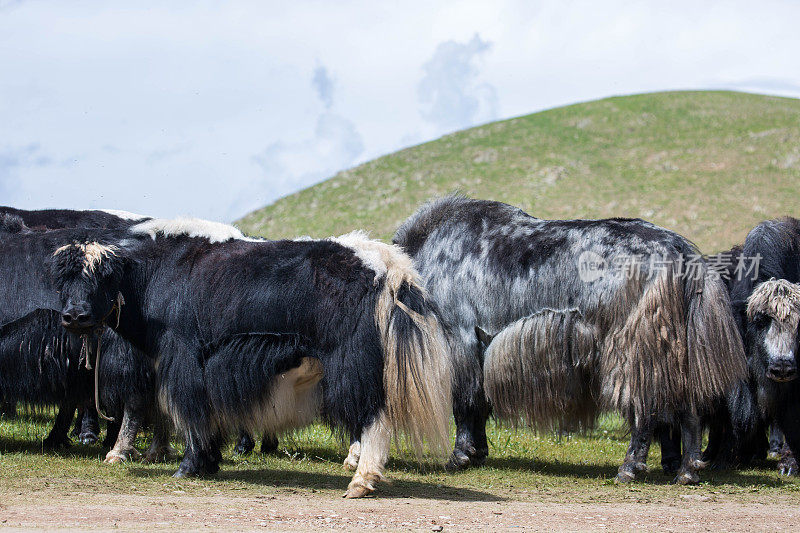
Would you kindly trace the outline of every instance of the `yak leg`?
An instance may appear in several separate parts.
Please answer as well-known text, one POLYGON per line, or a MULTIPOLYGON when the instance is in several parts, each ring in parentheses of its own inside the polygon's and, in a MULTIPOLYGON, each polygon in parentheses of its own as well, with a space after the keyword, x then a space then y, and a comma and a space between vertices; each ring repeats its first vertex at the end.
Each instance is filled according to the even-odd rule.
POLYGON ((175 450, 170 443, 170 432, 169 425, 165 417, 159 411, 155 416, 153 427, 153 437, 150 445, 143 458, 143 462, 148 463, 154 463, 163 461, 170 456, 175 454, 175 450))
POLYGON ((4 400, 0 404, 0 417, 10 420, 16 418, 17 413, 16 406, 16 401, 4 400))
POLYGON ((677 484, 695 484, 699 482, 698 470, 706 466, 701 457, 702 426, 698 415, 694 413, 684 413, 680 418, 683 450, 683 457, 681 467, 673 482, 677 484))
POLYGON ((794 476, 800 475, 800 469, 798 469, 798 464, 793 454, 793 450, 800 449, 800 405, 796 402, 787 402, 778 406, 775 422, 783 433, 785 438, 785 443, 781 459, 778 466, 781 475, 794 476))
POLYGON ((798 463, 789 447, 785 444, 782 446, 780 460, 778 464, 779 471, 782 475, 793 476, 800 474, 800 470, 798 468, 798 463))
POLYGON ((453 471, 472 466, 479 466, 485 463, 488 452, 488 444, 486 434, 486 425, 490 410, 483 387, 483 371, 480 363, 478 340, 475 336, 474 326, 461 331, 450 343, 453 350, 453 367, 455 371, 452 394, 453 398, 453 410, 456 427, 455 445, 451 456, 446 465, 446 470, 453 471))
POLYGON ((361 444, 359 440, 351 437, 351 443, 348 451, 348 455, 344 461, 343 464, 346 470, 352 471, 356 471, 359 462, 361 451, 361 444))
POLYGON ((251 453, 255 447, 255 442, 253 436, 246 430, 242 429, 239 433, 239 437, 236 445, 234 449, 234 453, 238 455, 247 455, 251 453))
POLYGON ((361 438, 360 454, 356 471, 343 497, 350 498, 357 498, 365 496, 373 492, 377 483, 383 479, 383 471, 389 455, 391 436, 391 430, 387 422, 385 413, 381 412, 375 419, 371 425, 362 431, 361 438))
POLYGON ((774 423, 770 425, 769 432, 769 439, 768 458, 773 459, 777 459, 781 457, 784 444, 784 436, 780 429, 774 423))
POLYGON ((615 481, 617 483, 627 483, 633 481, 639 473, 647 471, 647 458, 650 445, 652 441, 654 428, 654 421, 651 416, 637 418, 631 428, 631 441, 623 463, 619 469, 615 481))
POLYGON ((111 464, 115 464, 137 459, 141 454, 135 449, 134 444, 138 431, 141 420, 126 407, 123 416, 117 440, 114 447, 107 454, 104 462, 111 464))
POLYGON ((99 419, 97 412, 91 405, 85 406, 78 411, 78 419, 76 419, 76 427, 80 421, 80 430, 77 436, 81 443, 87 445, 96 443, 99 439, 100 428, 99 419))
POLYGON ((121 423, 117 418, 113 421, 106 421, 106 436, 103 441, 103 447, 110 448, 114 446, 118 438, 121 427, 121 423))
POLYGON ((43 441, 42 445, 44 449, 52 450, 69 447, 71 443, 68 435, 71 423, 75 414, 76 408, 75 404, 69 401, 65 401, 60 404, 54 425, 47 437, 43 441))
POLYGON ((219 463, 221 462, 220 439, 217 437, 213 438, 202 447, 198 445, 197 440, 190 432, 186 440, 186 449, 182 460, 177 471, 172 476, 178 478, 212 475, 219 471, 219 463))
POLYGON ((680 428, 671 424, 661 424, 657 431, 660 443, 662 457, 661 462, 664 473, 670 474, 674 474, 678 471, 681 461, 681 437, 680 428))
POLYGON ((77 438, 80 434, 82 429, 83 421, 83 416, 85 412, 86 407, 82 406, 77 409, 77 414, 74 423, 73 428, 69 435, 72 437, 77 438))
POLYGON ((274 434, 270 434, 263 435, 260 449, 260 453, 264 454, 269 453, 275 452, 278 448, 279 443, 278 439, 274 434))

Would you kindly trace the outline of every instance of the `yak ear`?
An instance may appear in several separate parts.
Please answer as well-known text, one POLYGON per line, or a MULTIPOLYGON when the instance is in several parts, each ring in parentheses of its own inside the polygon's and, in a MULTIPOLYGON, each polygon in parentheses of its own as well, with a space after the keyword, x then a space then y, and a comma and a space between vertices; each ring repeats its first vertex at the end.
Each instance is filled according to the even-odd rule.
POLYGON ((489 346, 492 341, 494 337, 478 326, 475 326, 475 332, 479 343, 482 347, 484 349, 489 346))

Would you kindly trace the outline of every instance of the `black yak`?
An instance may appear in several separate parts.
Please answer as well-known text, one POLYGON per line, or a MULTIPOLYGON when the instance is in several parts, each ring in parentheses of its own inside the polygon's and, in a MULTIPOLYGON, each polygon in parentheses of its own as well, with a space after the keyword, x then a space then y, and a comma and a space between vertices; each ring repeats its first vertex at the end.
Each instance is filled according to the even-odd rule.
POLYGON ((452 196, 429 202, 399 227, 394 239, 412 257, 427 289, 438 306, 453 360, 453 401, 458 433, 449 466, 456 468, 483 462, 488 452, 484 427, 489 410, 483 388, 496 415, 540 427, 589 425, 600 410, 616 410, 631 426, 631 444, 616 479, 627 483, 644 469, 654 426, 659 419, 682 421, 684 457, 676 483, 695 483, 700 462, 700 429, 697 411, 722 395, 747 373, 742 346, 723 283, 712 277, 693 245, 680 235, 638 219, 549 221, 537 219, 514 207, 502 203, 452 196), (482 362, 475 327, 494 336, 482 362))
POLYGON ((740 434, 746 436, 758 431, 764 420, 773 421, 784 435, 787 447, 778 467, 786 475, 798 474, 797 463, 792 453, 800 448, 800 382, 797 378, 797 361, 800 314, 800 220, 788 217, 763 222, 749 232, 742 247, 742 255, 758 261, 758 276, 734 281, 731 296, 743 332, 751 382, 738 388, 728 402, 736 428, 740 434))
POLYGON ((93 415, 95 400, 92 366, 96 361, 92 353, 99 345, 101 350, 96 374, 101 385, 96 396, 108 412, 115 416, 115 432, 110 426, 107 444, 113 446, 106 456, 107 463, 120 462, 139 455, 133 445, 138 427, 148 415, 157 419, 153 442, 144 458, 157 461, 170 451, 166 432, 155 412, 155 378, 152 362, 111 331, 95 332, 81 340, 63 330, 57 294, 51 285, 49 276, 50 254, 23 244, 41 238, 35 235, 67 223, 87 227, 130 227, 132 218, 142 220, 146 218, 130 215, 124 218, 101 211, 46 210, 29 211, 0 207, 2 222, 0 229, 0 272, 4 280, 1 291, 0 329, 0 394, 9 399, 35 405, 57 404, 59 408, 54 427, 43 443, 46 448, 69 446, 68 427, 76 408, 88 406, 82 421, 80 417, 75 425, 83 429, 78 438, 84 443, 95 442, 99 428, 93 415), (26 220, 38 229, 35 233, 27 226, 26 220))
POLYGON ((402 430, 420 450, 426 437, 434 447, 446 446, 450 403, 450 372, 436 316, 409 258, 399 248, 373 241, 358 233, 324 240, 266 241, 244 238, 232 227, 189 220, 167 221, 152 220, 133 227, 129 232, 96 231, 74 235, 74 244, 53 249, 53 269, 62 300, 63 325, 77 332, 104 323, 158 361, 160 402, 186 437, 186 453, 175 476, 211 474, 218 470, 221 440, 227 431, 241 427, 273 433, 306 424, 318 416, 352 438, 361 436, 358 466, 345 496, 359 497, 374 491, 388 457, 391 434, 402 430))

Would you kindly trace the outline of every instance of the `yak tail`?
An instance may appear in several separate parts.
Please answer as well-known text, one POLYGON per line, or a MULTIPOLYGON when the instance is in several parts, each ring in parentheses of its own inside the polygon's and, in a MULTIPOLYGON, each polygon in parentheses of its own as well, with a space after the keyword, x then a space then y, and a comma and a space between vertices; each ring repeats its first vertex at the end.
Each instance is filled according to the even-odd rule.
POLYGON ((381 337, 384 360, 383 378, 387 419, 396 435, 404 434, 419 455, 424 451, 424 443, 427 439, 430 451, 437 455, 445 455, 449 449, 449 421, 451 410, 451 365, 444 346, 444 335, 436 315, 435 306, 428 297, 408 256, 397 247, 369 241, 380 253, 385 272, 383 283, 376 305, 376 321, 381 337))
POLYGON ((694 405, 702 406, 729 393, 737 384, 747 378, 748 372, 741 334, 733 314, 729 294, 722 280, 706 268, 701 279, 696 279, 687 275, 684 284, 684 294, 687 301, 687 333, 688 373, 690 382, 694 384, 694 405))
POLYGON ((498 418, 517 423, 521 417, 527 425, 540 429, 559 429, 582 430, 591 426, 597 414, 597 405, 591 393, 591 366, 597 352, 597 330, 585 321, 577 309, 544 309, 536 313, 518 320, 500 331, 492 340, 486 350, 484 362, 484 385, 486 394, 498 418))

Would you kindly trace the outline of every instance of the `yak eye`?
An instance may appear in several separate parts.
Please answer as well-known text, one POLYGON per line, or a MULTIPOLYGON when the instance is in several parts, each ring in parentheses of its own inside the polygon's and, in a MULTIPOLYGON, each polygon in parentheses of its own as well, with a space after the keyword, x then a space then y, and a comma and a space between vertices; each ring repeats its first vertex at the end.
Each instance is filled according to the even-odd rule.
POLYGON ((769 324, 770 318, 769 316, 763 313, 756 313, 754 316, 752 321, 755 326, 759 328, 764 328, 769 324))

